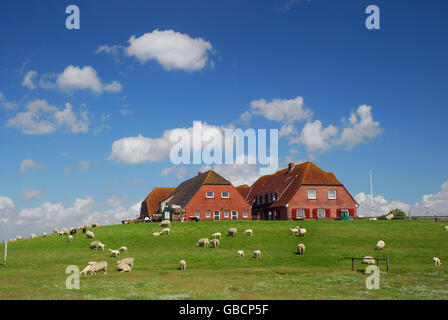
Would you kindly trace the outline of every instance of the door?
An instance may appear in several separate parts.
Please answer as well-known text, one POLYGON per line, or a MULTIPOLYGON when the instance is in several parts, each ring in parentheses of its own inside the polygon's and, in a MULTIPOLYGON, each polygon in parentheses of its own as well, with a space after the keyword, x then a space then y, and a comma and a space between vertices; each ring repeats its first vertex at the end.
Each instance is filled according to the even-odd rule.
POLYGON ((214 220, 220 220, 220 211, 214 211, 214 220))

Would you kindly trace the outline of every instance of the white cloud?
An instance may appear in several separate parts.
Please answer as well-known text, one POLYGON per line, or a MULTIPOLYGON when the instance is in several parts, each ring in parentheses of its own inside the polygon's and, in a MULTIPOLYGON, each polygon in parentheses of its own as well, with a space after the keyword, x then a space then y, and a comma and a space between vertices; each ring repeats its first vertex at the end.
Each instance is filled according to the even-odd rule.
POLYGON ((109 207, 114 207, 114 208, 122 206, 123 202, 124 202, 122 198, 121 198, 117 195, 113 195, 105 200, 105 204, 109 207))
POLYGON ((431 214, 444 215, 448 215, 448 181, 445 181, 441 186, 441 191, 435 194, 429 194, 423 195, 422 200, 418 203, 414 204, 411 209, 413 212, 417 212, 426 213, 427 211, 431 214))
POLYGON ((183 178, 187 174, 187 170, 185 167, 179 166, 172 166, 164 169, 162 171, 160 175, 165 176, 170 175, 168 174, 173 174, 179 179, 183 178))
POLYGON ((279 132, 279 138, 281 138, 285 136, 288 136, 296 132, 294 125, 290 124, 286 124, 282 126, 279 132))
POLYGON ((12 110, 17 108, 17 103, 15 102, 6 100, 6 99, 3 93, 1 91, 0 93, 0 104, 4 109, 8 110, 12 110))
POLYGON ((39 168, 44 168, 44 165, 31 159, 25 159, 21 162, 19 172, 20 174, 24 174, 26 171, 31 169, 32 170, 39 168))
POLYGON ((118 92, 122 91, 122 85, 117 81, 113 81, 112 83, 105 85, 104 90, 111 92, 118 92))
POLYGON ((86 161, 82 160, 79 165, 81 170, 84 171, 86 171, 89 167, 90 169, 91 163, 91 161, 89 160, 86 161))
MULTIPOLYGON (((136 57, 140 62, 144 63, 149 60, 154 59, 167 70, 180 69, 190 71, 200 70, 206 66, 208 59, 208 53, 213 49, 211 43, 200 38, 191 38, 189 35, 180 33, 173 30, 165 30, 163 31, 155 30, 149 33, 146 33, 139 37, 132 36, 128 41, 129 45, 126 49, 126 53, 130 56, 136 57)), ((102 51, 107 52, 106 47, 102 51)))
POLYGON ((26 188, 22 190, 23 196, 23 198, 22 199, 27 201, 28 200, 40 199, 43 193, 41 190, 37 189, 26 189, 26 188))
POLYGON ((81 68, 77 66, 70 65, 65 68, 63 73, 59 75, 56 81, 58 87, 64 90, 71 91, 69 90, 90 89, 97 93, 101 93, 102 89, 102 84, 99 78, 98 78, 96 70, 89 66, 85 66, 81 68))
POLYGON ((28 71, 24 78, 23 83, 22 81, 22 86, 29 88, 30 90, 34 90, 36 87, 36 86, 33 82, 33 77, 34 79, 37 75, 38 74, 37 71, 31 70, 29 71, 28 71))
POLYGON ((301 143, 305 145, 309 151, 314 152, 322 152, 328 150, 334 142, 333 141, 338 132, 338 129, 332 125, 327 126, 326 128, 322 128, 322 123, 318 119, 313 122, 306 123, 301 132, 300 136, 296 138, 291 138, 289 142, 291 144, 297 143, 301 143))
MULTIPOLYGON (((385 197, 381 195, 376 195, 378 196, 374 196, 374 216, 380 216, 386 214, 391 210, 397 208, 401 209, 407 213, 410 207, 408 204, 398 201, 393 201, 391 202, 387 201, 385 197)), ((358 202, 359 206, 357 212, 359 216, 370 217, 371 215, 371 199, 372 199, 370 194, 366 194, 363 192, 359 192, 361 193, 356 194, 354 198, 358 202)))

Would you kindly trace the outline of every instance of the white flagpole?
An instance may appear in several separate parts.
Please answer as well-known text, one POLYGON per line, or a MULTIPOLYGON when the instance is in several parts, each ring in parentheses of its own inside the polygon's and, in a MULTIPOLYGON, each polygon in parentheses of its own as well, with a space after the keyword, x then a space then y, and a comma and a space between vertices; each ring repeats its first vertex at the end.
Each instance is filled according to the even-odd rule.
POLYGON ((370 180, 371 196, 371 213, 373 219, 374 216, 374 205, 373 192, 372 175, 372 169, 370 169, 370 180))

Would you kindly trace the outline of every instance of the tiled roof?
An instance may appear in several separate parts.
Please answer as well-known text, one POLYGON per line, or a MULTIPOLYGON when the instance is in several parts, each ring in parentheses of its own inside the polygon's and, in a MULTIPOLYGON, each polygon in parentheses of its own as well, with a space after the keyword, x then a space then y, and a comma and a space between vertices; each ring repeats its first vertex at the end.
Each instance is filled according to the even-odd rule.
POLYGON ((249 193, 250 187, 246 184, 236 187, 237 191, 241 194, 241 196, 245 199, 248 193, 249 193))
POLYGON ((147 206, 148 214, 149 217, 159 209, 159 203, 170 196, 176 188, 155 187, 151 192, 146 198, 143 202, 146 202, 147 206))
POLYGON ((301 185, 343 185, 335 176, 333 173, 324 171, 311 162, 305 162, 294 166, 290 171, 289 168, 283 169, 272 174, 260 177, 251 187, 247 195, 247 201, 251 204, 253 204, 255 195, 256 196, 264 193, 277 192, 278 196, 278 200, 271 205, 274 206, 283 206, 287 204, 301 185))

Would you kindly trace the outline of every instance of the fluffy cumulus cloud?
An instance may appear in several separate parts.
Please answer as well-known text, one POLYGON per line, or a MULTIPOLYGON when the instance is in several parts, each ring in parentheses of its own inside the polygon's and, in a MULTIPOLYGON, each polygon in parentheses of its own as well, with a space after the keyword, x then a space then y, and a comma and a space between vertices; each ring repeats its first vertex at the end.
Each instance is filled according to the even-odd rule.
MULTIPOLYGON (((374 196, 374 216, 380 216, 386 214, 391 210, 397 208, 401 209, 406 212, 408 212, 410 207, 408 204, 398 201, 390 201, 392 202, 387 201, 385 197, 381 195, 376 195, 378 196, 374 196)), ((357 211, 359 216, 367 217, 372 215, 371 205, 372 203, 372 198, 370 194, 366 194, 363 192, 356 194, 355 199, 358 203, 359 207, 357 211)))
POLYGON ((162 171, 160 174, 160 175, 165 176, 172 174, 177 178, 180 179, 186 176, 186 175, 188 171, 185 167, 179 166, 172 166, 164 169, 162 171))
POLYGON ((90 122, 87 110, 83 110, 77 113, 73 111, 72 105, 70 103, 66 103, 65 108, 60 110, 58 107, 50 105, 46 100, 34 100, 27 104, 24 112, 21 112, 8 120, 6 125, 9 127, 13 127, 21 131, 22 133, 31 135, 42 134, 48 134, 52 133, 58 129, 76 134, 88 132, 90 122))
POLYGON ((124 201, 122 198, 117 195, 113 195, 105 200, 105 204, 109 207, 115 208, 118 207, 122 206, 122 205, 124 201))
POLYGON ((26 188, 22 190, 23 196, 23 198, 22 199, 26 201, 29 200, 40 199, 43 193, 41 190, 37 189, 28 189, 26 188))
POLYGON ((301 143, 305 145, 309 151, 313 152, 318 151, 325 151, 329 149, 334 143, 333 141, 338 132, 338 129, 332 125, 330 125, 325 128, 322 127, 321 121, 315 120, 314 122, 310 122, 306 123, 301 132, 299 137, 290 139, 290 144, 301 143))
POLYGON ((21 162, 20 166, 19 171, 20 174, 24 174, 26 171, 30 170, 34 170, 40 168, 44 168, 44 166, 43 164, 38 162, 31 159, 25 159, 21 162))
POLYGON ((22 86, 29 88, 30 90, 34 90, 36 87, 36 86, 33 81, 33 80, 37 75, 38 74, 37 71, 33 70, 31 70, 27 72, 22 83, 22 86))
POLYGON ((104 90, 111 92, 118 92, 122 91, 122 85, 117 81, 113 81, 113 82, 104 86, 104 90))

